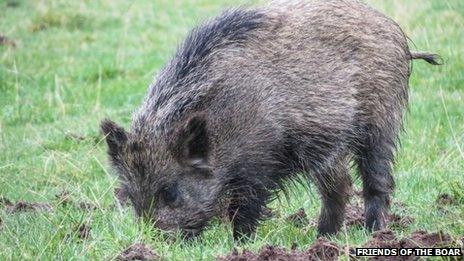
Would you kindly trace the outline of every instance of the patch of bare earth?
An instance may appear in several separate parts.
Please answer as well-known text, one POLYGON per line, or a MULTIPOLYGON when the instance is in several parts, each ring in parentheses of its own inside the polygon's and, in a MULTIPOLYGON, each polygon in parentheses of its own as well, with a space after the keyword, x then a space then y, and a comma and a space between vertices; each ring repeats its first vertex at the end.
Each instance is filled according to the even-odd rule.
MULTIPOLYGON (((405 237, 399 240, 392 231, 388 229, 374 232, 371 239, 362 247, 367 248, 417 248, 450 247, 456 246, 456 242, 447 234, 442 232, 430 233, 423 231, 414 231, 409 237, 405 237)), ((420 257, 414 256, 392 256, 384 257, 380 256, 376 257, 370 257, 369 260, 418 260, 420 257)), ((354 252, 354 248, 350 248, 350 256, 355 259, 354 252)))
POLYGON ((445 193, 442 193, 438 195, 436 201, 437 205, 441 206, 446 205, 453 205, 457 204, 459 200, 449 194, 445 193))
POLYGON ((249 250, 245 250, 240 254, 236 249, 226 256, 219 257, 215 260, 222 261, 263 261, 261 260, 270 261, 288 261, 293 260, 297 261, 310 260, 337 260, 340 253, 340 248, 336 244, 324 239, 320 238, 309 248, 305 251, 294 249, 287 250, 281 247, 267 245, 260 249, 258 253, 254 253, 249 250))
POLYGON ((127 248, 115 258, 119 261, 134 260, 161 260, 161 258, 149 247, 142 243, 135 243, 127 248))
POLYGON ((90 238, 91 232, 91 227, 85 224, 83 224, 78 227, 78 238, 82 240, 86 240, 86 239, 90 238))
MULTIPOLYGON (((363 226, 365 221, 364 213, 364 209, 358 204, 349 204, 346 209, 345 224, 348 226, 363 226)), ((395 213, 390 213, 387 218, 389 227, 407 228, 414 220, 413 218, 407 215, 402 215, 395 213)))
POLYGON ((46 203, 30 202, 22 201, 18 201, 14 203, 7 198, 1 196, 0 201, 0 206, 4 207, 5 208, 7 212, 11 213, 26 212, 35 212, 44 211, 48 212, 52 211, 52 207, 50 204, 46 203))
POLYGON ((55 195, 55 199, 56 199, 58 204, 63 206, 74 205, 80 209, 86 211, 92 211, 98 208, 95 204, 89 202, 83 201, 76 202, 72 200, 70 191, 64 190, 62 191, 55 195))

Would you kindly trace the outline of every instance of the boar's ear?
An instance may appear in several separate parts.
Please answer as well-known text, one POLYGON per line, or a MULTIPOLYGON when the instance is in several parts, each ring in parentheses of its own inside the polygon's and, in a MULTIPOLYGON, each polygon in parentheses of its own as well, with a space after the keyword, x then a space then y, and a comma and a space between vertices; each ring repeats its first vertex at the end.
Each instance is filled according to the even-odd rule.
POLYGON ((119 126, 114 122, 108 119, 104 119, 101 123, 101 126, 100 124, 102 134, 105 135, 106 141, 108 145, 109 150, 108 152, 111 156, 115 156, 121 151, 122 147, 126 142, 128 138, 127 137, 127 133, 123 128, 119 126))
POLYGON ((186 121, 186 123, 181 128, 177 148, 180 158, 181 162, 195 168, 208 168, 209 140, 207 128, 207 122, 205 114, 197 114, 192 117, 186 121))

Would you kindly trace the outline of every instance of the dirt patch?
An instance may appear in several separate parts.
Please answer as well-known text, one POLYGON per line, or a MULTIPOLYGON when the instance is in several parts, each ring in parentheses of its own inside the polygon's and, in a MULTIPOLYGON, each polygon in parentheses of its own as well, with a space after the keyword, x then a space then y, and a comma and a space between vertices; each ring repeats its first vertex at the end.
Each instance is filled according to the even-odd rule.
POLYGON ((50 204, 46 203, 30 202, 22 201, 18 201, 14 204, 12 201, 5 197, 0 197, 0 206, 5 208, 6 211, 10 213, 27 212, 35 212, 44 211, 49 212, 53 210, 52 206, 50 204))
POLYGON ((436 203, 439 205, 452 205, 457 203, 457 200, 453 197, 450 195, 446 193, 441 193, 443 194, 439 194, 436 200, 436 203))
MULTIPOLYGON (((429 233, 425 231, 416 231, 412 233, 409 237, 405 237, 399 240, 390 229, 384 229, 386 230, 377 231, 373 233, 372 238, 362 247, 367 248, 415 248, 420 247, 424 248, 443 247, 452 247, 456 245, 452 238, 448 234, 441 232, 433 233, 429 233)), ((418 257, 414 256, 399 256, 397 257, 372 257, 368 260, 417 260, 418 257)), ((354 256, 354 248, 350 248, 350 256, 356 259, 357 257, 354 256)))
POLYGON ((363 226, 365 220, 364 216, 364 212, 363 208, 358 205, 349 204, 346 209, 345 216, 345 224, 348 226, 363 226))
POLYGON ((133 260, 161 260, 159 256, 149 247, 142 243, 135 243, 127 248, 120 254, 116 257, 116 260, 120 261, 133 260))
POLYGON ((337 260, 340 253, 340 248, 334 243, 327 240, 323 238, 320 238, 316 240, 316 241, 308 250, 306 253, 315 260, 337 260))
MULTIPOLYGON (((348 226, 363 226, 365 222, 364 209, 360 205, 356 204, 349 204, 346 209, 345 224, 348 226)), ((387 218, 389 227, 405 228, 412 224, 414 220, 413 218, 407 215, 402 215, 395 213, 390 213, 387 218)))
POLYGON ((4 197, 0 197, 0 206, 5 207, 12 206, 13 204, 8 198, 4 197))
POLYGON ((70 191, 64 190, 59 193, 55 195, 56 200, 58 204, 64 206, 73 205, 82 210, 87 211, 92 211, 98 208, 95 204, 89 202, 83 201, 76 202, 72 200, 70 191))
POLYGON ((396 214, 392 213, 394 214, 389 214, 388 217, 389 226, 403 229, 406 228, 414 222, 414 220, 412 217, 405 215, 407 216, 403 216, 396 214))
POLYGON ((403 238, 400 243, 401 243, 401 247, 405 248, 428 247, 449 247, 455 244, 454 240, 447 234, 441 231, 434 233, 428 233, 425 231, 414 231, 410 237, 403 238))
POLYGON ((98 208, 97 207, 95 204, 87 202, 81 201, 83 202, 79 202, 78 206, 81 210, 88 211, 92 211, 98 208))
POLYGON ((32 203, 23 201, 19 201, 14 204, 6 207, 7 211, 11 213, 26 212, 37 212, 44 211, 48 212, 52 211, 52 207, 50 204, 46 203, 32 203))
POLYGON ((0 35, 0 46, 5 46, 14 47, 12 48, 16 47, 16 43, 12 40, 8 38, 5 36, 0 35))
POLYGON ((299 227, 303 227, 309 224, 309 221, 304 209, 302 208, 300 208, 297 212, 291 215, 286 218, 286 221, 292 223, 294 226, 299 227))
POLYGON ((398 248, 402 246, 392 231, 388 229, 384 229, 386 230, 382 230, 374 232, 371 239, 362 247, 371 248, 398 248))
POLYGON ((86 239, 90 238, 91 232, 91 227, 85 224, 83 224, 78 227, 78 238, 82 240, 86 240, 86 239))
POLYGON ((114 190, 114 194, 116 198, 118 203, 122 206, 128 205, 129 203, 129 198, 127 193, 124 189, 120 187, 116 187, 114 190))
POLYGON ((217 258, 216 260, 223 261, 259 261, 263 260, 270 261, 288 261, 293 260, 297 261, 310 260, 337 260, 339 255, 340 249, 337 245, 325 239, 318 239, 310 248, 305 251, 297 250, 296 248, 296 244, 292 245, 292 249, 288 250, 281 247, 267 245, 261 248, 258 253, 254 253, 249 250, 245 250, 240 254, 235 248, 231 253, 226 256, 217 258))
POLYGON ((306 253, 296 250, 291 250, 289 251, 283 248, 274 246, 266 245, 257 253, 254 253, 249 250, 245 250, 240 254, 235 248, 229 255, 215 259, 218 261, 258 261, 262 260, 271 261, 286 261, 293 260, 297 261, 310 260, 306 253))

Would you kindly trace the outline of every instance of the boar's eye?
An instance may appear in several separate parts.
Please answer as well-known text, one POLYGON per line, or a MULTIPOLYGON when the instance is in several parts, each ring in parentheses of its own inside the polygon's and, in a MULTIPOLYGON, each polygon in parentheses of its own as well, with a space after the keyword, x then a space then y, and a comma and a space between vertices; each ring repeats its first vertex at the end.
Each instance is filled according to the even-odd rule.
POLYGON ((178 196, 178 194, 177 185, 171 185, 173 186, 165 187, 161 192, 161 196, 166 204, 173 204, 176 200, 178 196))

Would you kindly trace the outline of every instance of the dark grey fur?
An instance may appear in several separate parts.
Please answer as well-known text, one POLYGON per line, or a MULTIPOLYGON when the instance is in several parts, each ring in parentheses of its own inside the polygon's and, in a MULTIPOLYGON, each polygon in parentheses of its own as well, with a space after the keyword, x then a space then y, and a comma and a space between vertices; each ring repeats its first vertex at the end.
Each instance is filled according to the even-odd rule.
POLYGON ((159 73, 142 106, 134 115, 131 131, 127 132, 109 120, 102 121, 102 132, 106 135, 110 158, 138 214, 150 218, 160 229, 184 231, 189 235, 197 235, 221 208, 226 206, 233 224, 235 237, 252 234, 261 218, 264 206, 272 199, 275 192, 286 188, 286 181, 294 180, 299 172, 316 184, 321 194, 323 205, 320 216, 318 230, 320 234, 337 233, 342 223, 351 185, 348 167, 349 160, 355 160, 362 180, 365 203, 366 227, 376 229, 384 227, 394 182, 391 172, 397 140, 408 99, 408 83, 411 59, 424 59, 430 63, 436 63, 436 57, 430 54, 410 53, 404 33, 394 21, 356 0, 297 0, 272 3, 262 8, 228 11, 193 30, 168 65, 159 73))

